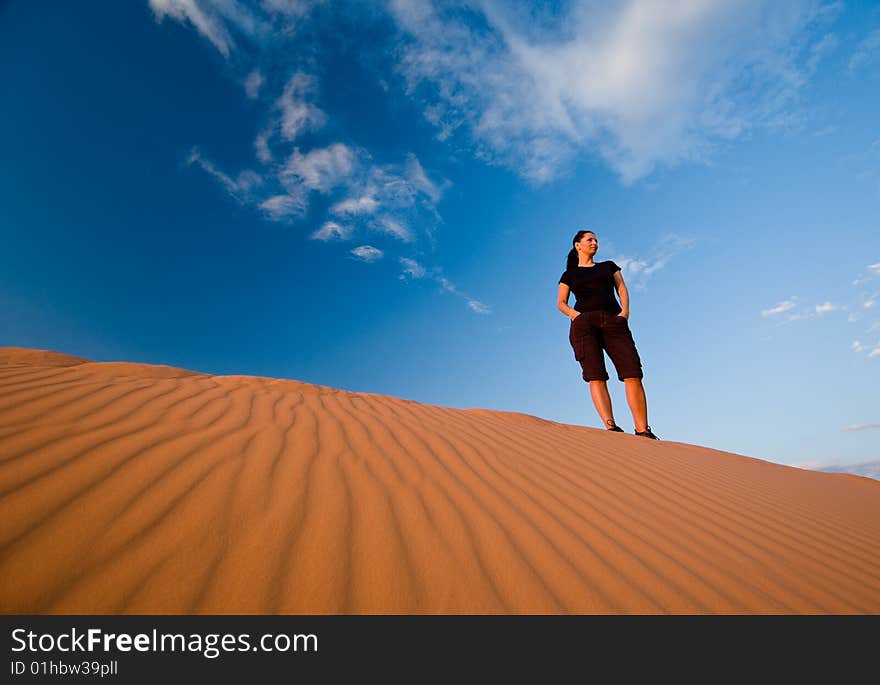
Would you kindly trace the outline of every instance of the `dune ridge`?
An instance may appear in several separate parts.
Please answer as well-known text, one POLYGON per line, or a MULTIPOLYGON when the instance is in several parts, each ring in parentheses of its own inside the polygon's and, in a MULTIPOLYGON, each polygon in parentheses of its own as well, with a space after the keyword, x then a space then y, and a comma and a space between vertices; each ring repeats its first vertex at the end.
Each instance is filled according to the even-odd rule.
POLYGON ((880 481, 802 470, 706 448, 557 423, 524 414, 433 406, 376 394, 350 392, 291 380, 206 374, 171 367, 121 362, 96 362, 49 351, 0 347, 0 611, 7 613, 296 613, 880 613, 880 481))

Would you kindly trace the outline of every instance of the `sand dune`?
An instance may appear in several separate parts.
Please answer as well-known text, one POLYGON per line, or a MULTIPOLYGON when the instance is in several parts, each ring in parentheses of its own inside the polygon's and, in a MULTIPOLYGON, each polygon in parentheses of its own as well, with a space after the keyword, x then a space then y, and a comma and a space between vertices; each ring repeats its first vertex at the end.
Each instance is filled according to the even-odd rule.
POLYGON ((349 392, 292 381, 242 376, 213 376, 165 366, 94 362, 46 351, 0 347, 0 610, 6 613, 778 613, 880 613, 880 481, 801 470, 710 449, 563 424, 515 413, 444 408, 379 395, 349 392))

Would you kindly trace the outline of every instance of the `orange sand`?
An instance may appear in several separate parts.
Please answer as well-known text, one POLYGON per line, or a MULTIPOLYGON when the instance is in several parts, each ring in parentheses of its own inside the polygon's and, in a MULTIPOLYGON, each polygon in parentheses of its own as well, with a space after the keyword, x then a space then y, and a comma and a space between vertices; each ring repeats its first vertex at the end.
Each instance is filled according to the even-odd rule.
POLYGON ((348 392, 294 381, 242 376, 212 376, 164 366, 93 362, 48 351, 0 347, 0 611, 7 613, 755 613, 880 613, 880 482, 859 477, 806 471, 705 448, 547 421, 523 414, 437 407, 380 395, 348 392))

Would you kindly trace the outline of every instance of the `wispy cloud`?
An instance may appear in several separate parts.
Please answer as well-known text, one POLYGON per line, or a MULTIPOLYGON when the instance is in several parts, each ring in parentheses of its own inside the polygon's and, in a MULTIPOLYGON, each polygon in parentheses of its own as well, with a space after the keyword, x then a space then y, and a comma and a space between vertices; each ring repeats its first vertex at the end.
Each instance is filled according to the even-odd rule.
POLYGON ((432 280, 439 284, 443 292, 447 292, 464 299, 469 309, 476 314, 491 314, 490 307, 478 300, 464 293, 442 274, 442 270, 438 267, 427 268, 417 261, 409 258, 400 258, 400 263, 404 266, 403 271, 399 276, 400 280, 418 279, 423 280, 432 280))
POLYGON ((354 172, 357 161, 352 149, 341 143, 335 143, 325 148, 312 149, 303 155, 297 147, 289 157, 281 173, 281 178, 284 185, 302 186, 308 189, 326 193, 342 183, 354 172))
POLYGON ((478 300, 472 299, 468 299, 467 306, 474 312, 478 314, 490 314, 491 312, 490 308, 486 305, 478 300))
POLYGON ((880 461, 869 462, 854 464, 839 464, 838 462, 830 460, 811 460, 792 465, 795 467, 815 471, 820 471, 828 473, 849 474, 872 478, 880 480, 880 461))
POLYGON ((468 308, 475 313, 480 314, 490 314, 491 310, 489 306, 478 300, 469 296, 462 292, 451 282, 443 276, 438 275, 434 278, 440 285, 443 291, 448 292, 465 299, 467 303, 468 308))
POLYGON ((331 208, 331 213, 339 215, 350 215, 355 216, 375 213, 379 209, 380 205, 375 198, 369 195, 363 195, 359 197, 351 197, 336 203, 331 208))
POLYGON ((352 232, 352 228, 349 226, 342 225, 333 221, 326 221, 321 227, 311 235, 311 238, 324 241, 335 240, 348 240, 352 232))
POLYGON ((233 38, 233 33, 246 42, 270 44, 278 34, 292 36, 299 22, 316 6, 322 4, 323 0, 263 0, 259 3, 242 0, 147 0, 158 22, 167 16, 184 23, 189 23, 201 34, 210 41, 223 56, 228 58, 238 47, 238 41, 233 38))
POLYGON ((404 267, 403 273, 399 276, 402 280, 408 276, 417 279, 424 278, 427 272, 425 268, 415 260, 403 257, 401 257, 399 261, 404 267))
POLYGON ((854 340, 851 346, 852 350, 858 353, 867 352, 867 358, 875 358, 880 356, 880 341, 875 345, 866 345, 858 340, 854 340))
POLYGON ((280 114, 280 120, 278 124, 282 137, 288 141, 294 141, 303 131, 319 129, 327 122, 325 113, 309 101, 309 97, 313 96, 316 89, 316 81, 313 77, 302 72, 298 71, 291 76, 286 84, 282 93, 276 103, 276 107, 280 114))
MULTIPOLYGON (((551 10, 492 0, 390 0, 373 6, 374 15, 388 11, 399 30, 398 45, 389 44, 385 52, 400 59, 396 67, 442 139, 467 130, 478 158, 506 163, 527 178, 539 183, 558 177, 580 155, 600 156, 628 183, 646 176, 657 166, 708 159, 716 147, 758 126, 787 126, 797 119, 794 102, 820 61, 840 42, 827 28, 840 6, 809 0, 723 0, 670 3, 653 0, 631 0, 625 3, 565 3, 551 10)), ((293 45, 289 39, 319 2, 312 0, 263 0, 259 4, 234 0, 148 0, 158 21, 167 16, 192 25, 226 57, 236 52, 240 38, 256 45, 256 53, 282 55, 293 45)), ((295 137, 321 113, 303 109, 302 84, 290 81, 289 102, 281 103, 284 136, 295 137)), ((254 70, 245 84, 249 98, 261 93, 263 72, 254 70)), ((268 158, 271 135, 264 134, 255 141, 262 158, 268 158)), ((858 55, 869 55, 875 40, 874 33, 863 41, 858 55)), ((343 4, 341 11, 357 11, 343 4)), ((866 58, 854 55, 855 64, 866 58)))
POLYGON ((265 81, 265 77, 257 70, 250 72, 246 78, 244 84, 246 94, 249 99, 258 99, 260 90, 265 81))
POLYGON ((378 230, 388 234, 404 242, 413 242, 413 235, 408 226, 401 221, 391 216, 382 216, 370 224, 378 230))
POLYGON ((880 263, 875 263, 866 266, 867 273, 859 273, 853 283, 854 286, 859 286, 867 284, 880 275, 880 263))
POLYGON ((204 9, 197 0, 149 0, 149 4, 159 22, 167 15, 182 22, 188 21, 203 35, 225 56, 229 56, 233 43, 232 38, 224 24, 224 18, 214 8, 204 9))
POLYGON ((370 245, 363 245, 352 249, 350 252, 357 258, 367 262, 372 262, 376 261, 384 256, 383 251, 370 245))
POLYGON ((681 253, 696 246, 696 240, 674 234, 666 234, 658 240, 657 244, 645 255, 640 257, 634 257, 618 254, 612 255, 612 260, 620 266, 627 284, 638 289, 644 288, 648 279, 658 271, 662 269, 674 258, 681 253))
POLYGON ((868 34, 857 46, 852 55, 849 61, 849 70, 852 72, 874 61, 880 53, 880 28, 868 34))
POLYGON ((773 307, 761 311, 761 316, 766 318, 778 315, 791 310, 795 307, 795 297, 785 300, 773 307))
POLYGON ((880 423, 869 423, 867 424, 856 424, 848 426, 843 429, 845 431, 856 431, 874 429, 880 429, 880 423))
POLYGON ((297 196, 290 193, 282 195, 277 195, 267 198, 259 204, 259 208, 265 212, 268 217, 276 221, 293 216, 303 216, 306 211, 306 201, 304 193, 297 196))
POLYGON ((627 183, 643 177, 658 165, 705 159, 719 142, 734 138, 753 127, 791 121, 791 103, 824 54, 834 49, 835 38, 816 34, 830 13, 810 0, 780 3, 767 0, 664 3, 653 0, 634 0, 620 4, 572 3, 557 15, 493 0, 475 3, 392 0, 388 5, 403 35, 401 70, 412 94, 423 101, 426 118, 437 127, 441 140, 466 128, 484 157, 505 162, 536 183, 558 177, 578 153, 599 154, 627 183))
POLYGON ((415 155, 410 154, 407 158, 405 165, 405 176, 409 183, 416 189, 422 193, 432 202, 436 204, 440 200, 444 190, 448 183, 438 184, 430 179, 415 155))
MULTIPOLYGON (((837 304, 829 301, 811 306, 806 306, 798 303, 798 297, 793 296, 767 309, 761 310, 760 315, 764 318, 774 318, 779 319, 781 324, 817 318, 836 311, 845 311, 849 309, 846 305, 837 304)), ((851 322, 861 317, 850 312, 847 320, 851 322)))
MULTIPOLYGON (((709 158, 716 147, 759 126, 786 126, 791 120, 795 97, 823 56, 835 49, 836 38, 826 30, 829 9, 813 0, 725 0, 673 3, 639 0, 616 4, 564 3, 560 12, 490 0, 468 1, 392 0, 372 6, 363 16, 390 15, 399 30, 385 50, 441 139, 464 134, 474 155, 491 163, 505 163, 533 182, 546 182, 564 173, 581 156, 599 156, 627 182, 644 177, 656 167, 709 158)), ((433 241, 433 228, 443 222, 437 208, 449 183, 413 155, 384 160, 337 133, 322 105, 322 82, 302 69, 312 69, 321 44, 317 40, 301 52, 293 34, 308 24, 314 0, 147 0, 158 22, 167 17, 191 25, 239 70, 245 96, 266 108, 264 121, 252 139, 259 172, 226 173, 200 154, 191 162, 206 171, 231 194, 276 222, 310 221, 322 227, 311 234, 316 239, 380 241, 388 238, 414 250, 422 239, 433 241), (292 73, 279 65, 299 64, 292 73)), ((685 241, 645 255, 619 257, 630 282, 637 288, 689 245, 685 241)), ((465 297, 472 312, 487 313, 488 307, 439 281, 442 289, 465 297)), ((386 91, 395 86, 386 73, 380 75, 386 91)), ((339 11, 355 12, 346 2, 339 11)))
POLYGON ((204 157, 199 149, 195 146, 190 152, 186 161, 188 165, 198 166, 218 181, 225 190, 231 195, 240 201, 245 202, 258 186, 262 185, 263 181, 262 177, 254 171, 246 170, 240 172, 235 179, 220 170, 209 160, 204 157))
POLYGON ((267 11, 275 13, 289 19, 299 19, 305 16, 316 6, 321 4, 326 0, 261 0, 261 4, 267 11))

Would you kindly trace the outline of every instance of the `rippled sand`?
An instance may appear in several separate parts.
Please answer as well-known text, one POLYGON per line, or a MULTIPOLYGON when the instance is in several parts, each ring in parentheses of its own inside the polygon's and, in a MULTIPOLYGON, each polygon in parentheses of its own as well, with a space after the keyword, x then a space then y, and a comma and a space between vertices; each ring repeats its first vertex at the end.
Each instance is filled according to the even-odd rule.
POLYGON ((348 392, 294 381, 242 376, 213 376, 170 367, 128 363, 97 363, 48 351, 0 347, 0 609, 5 613, 803 613, 880 613, 880 482, 853 476, 811 472, 705 448, 556 423, 517 413, 443 408, 380 395, 348 392))

